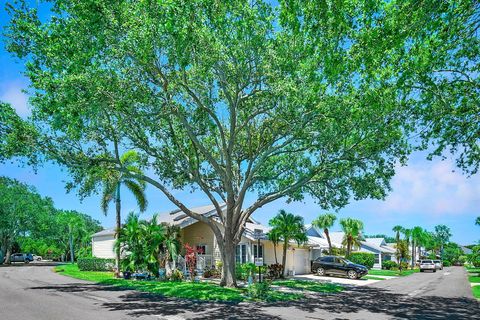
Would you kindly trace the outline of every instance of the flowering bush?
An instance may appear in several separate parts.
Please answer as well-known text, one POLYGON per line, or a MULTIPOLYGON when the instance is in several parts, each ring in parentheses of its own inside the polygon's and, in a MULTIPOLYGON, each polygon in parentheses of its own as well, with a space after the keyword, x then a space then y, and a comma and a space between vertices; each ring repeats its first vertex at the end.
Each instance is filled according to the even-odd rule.
POLYGON ((190 278, 192 282, 194 281, 196 272, 196 263, 197 265, 196 256, 197 250, 188 244, 184 244, 185 252, 185 257, 186 265, 188 269, 190 274, 190 278))

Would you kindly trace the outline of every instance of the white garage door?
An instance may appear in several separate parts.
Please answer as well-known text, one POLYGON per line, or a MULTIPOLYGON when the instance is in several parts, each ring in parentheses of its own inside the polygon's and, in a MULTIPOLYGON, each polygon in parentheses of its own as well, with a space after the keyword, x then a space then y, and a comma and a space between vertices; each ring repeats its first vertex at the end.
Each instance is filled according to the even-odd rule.
POLYGON ((310 270, 310 266, 309 251, 305 249, 296 249, 294 255, 294 259, 295 273, 296 275, 309 273, 310 270))

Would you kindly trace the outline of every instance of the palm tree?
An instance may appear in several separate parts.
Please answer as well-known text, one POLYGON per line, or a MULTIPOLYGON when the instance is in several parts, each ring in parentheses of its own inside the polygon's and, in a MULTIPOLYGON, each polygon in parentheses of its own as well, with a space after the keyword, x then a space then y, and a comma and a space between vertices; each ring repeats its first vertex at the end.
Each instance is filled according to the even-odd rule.
POLYGON ((323 230, 326 236, 328 242, 329 248, 329 253, 331 256, 332 252, 332 248, 331 241, 329 233, 329 229, 334 225, 336 219, 336 215, 331 213, 325 213, 327 214, 319 215, 312 223, 312 225, 323 230))
POLYGON ((399 241, 397 244, 397 250, 396 254, 397 260, 399 264, 399 270, 402 271, 402 262, 404 261, 408 261, 409 257, 409 240, 399 240, 399 241))
POLYGON ((346 253, 347 259, 350 254, 354 246, 360 247, 361 233, 363 229, 363 222, 359 220, 351 218, 340 219, 340 224, 344 233, 345 233, 342 243, 344 245, 346 245, 346 253))
POLYGON ((120 252, 125 255, 125 259, 122 260, 122 267, 127 271, 137 271, 146 267, 146 255, 147 257, 145 242, 143 225, 138 216, 132 212, 128 216, 124 225, 114 245, 116 252, 120 252))
POLYGON ((480 226, 480 216, 476 218, 475 224, 479 226, 480 226))
POLYGON ((296 241, 299 245, 308 241, 304 224, 303 217, 289 213, 282 209, 276 216, 269 221, 269 225, 271 226, 274 233, 278 233, 279 237, 279 241, 283 242, 282 270, 282 276, 286 275, 285 274, 285 269, 287 249, 289 242, 292 240, 296 241))
POLYGON ((445 245, 449 240, 452 235, 448 226, 444 225, 439 225, 435 226, 435 233, 437 239, 438 239, 441 249, 440 247, 442 259, 443 259, 444 244, 445 245))
MULTIPOLYGON (((412 231, 411 229, 404 228, 402 231, 403 235, 404 233, 404 238, 408 246, 410 246, 410 242, 412 231)), ((413 265, 412 268, 413 270, 413 265)))
POLYGON ((279 230, 277 229, 272 229, 267 235, 268 239, 272 242, 274 247, 274 251, 275 263, 278 264, 277 253, 276 249, 278 244, 280 241, 280 237, 279 230))
POLYGON ((396 251, 397 261, 399 264, 400 260, 398 260, 399 253, 400 237, 400 233, 402 232, 403 228, 403 227, 399 225, 395 225, 392 230, 395 232, 396 247, 396 251))
POLYGON ((416 252, 417 246, 420 242, 421 243, 423 235, 423 230, 421 227, 417 226, 416 226, 412 229, 411 233, 412 249, 412 268, 415 266, 416 262, 416 252))
MULTIPOLYGON (((110 202, 115 201, 116 207, 116 222, 115 239, 119 240, 119 233, 121 229, 121 198, 120 193, 122 184, 133 194, 136 201, 141 212, 145 212, 147 205, 147 200, 145 194, 146 183, 144 181, 133 178, 127 173, 115 171, 101 177, 103 184, 103 188, 101 202, 102 209, 105 215, 108 213, 108 209, 110 202)), ((141 169, 136 165, 139 161, 138 154, 134 151, 128 151, 120 157, 120 164, 128 172, 135 174, 142 174, 141 169)), ((119 276, 120 266, 120 248, 118 247, 116 251, 115 264, 116 262, 116 276, 119 276)))
POLYGON ((164 240, 160 247, 160 251, 158 257, 160 265, 164 264, 166 269, 167 276, 170 275, 173 268, 170 263, 174 261, 177 257, 181 249, 180 232, 180 227, 172 225, 166 223, 162 223, 165 229, 164 240), (163 261, 160 261, 161 257, 163 257, 163 261))
POLYGON ((143 221, 142 224, 143 237, 145 253, 146 264, 149 271, 157 275, 160 265, 159 257, 161 253, 161 248, 166 238, 166 227, 162 224, 158 224, 157 214, 155 214, 150 221, 143 221))

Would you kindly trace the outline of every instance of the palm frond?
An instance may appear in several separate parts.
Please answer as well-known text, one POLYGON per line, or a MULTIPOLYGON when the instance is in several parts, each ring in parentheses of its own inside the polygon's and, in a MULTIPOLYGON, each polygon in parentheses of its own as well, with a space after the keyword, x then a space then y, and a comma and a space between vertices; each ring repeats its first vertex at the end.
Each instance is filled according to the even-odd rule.
POLYGON ((123 182, 125 185, 130 191, 134 196, 135 200, 136 200, 138 205, 141 212, 143 212, 146 210, 148 203, 146 198, 145 189, 142 185, 133 180, 124 180, 123 182))

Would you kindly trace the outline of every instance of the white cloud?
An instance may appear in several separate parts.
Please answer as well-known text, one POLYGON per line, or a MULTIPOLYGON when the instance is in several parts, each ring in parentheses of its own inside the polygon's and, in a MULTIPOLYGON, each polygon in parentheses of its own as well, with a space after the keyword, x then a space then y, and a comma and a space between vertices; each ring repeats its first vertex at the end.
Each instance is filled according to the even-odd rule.
POLYGON ((380 204, 376 203, 376 208, 384 213, 419 214, 436 215, 454 215, 471 214, 479 209, 480 201, 480 177, 476 176, 468 178, 456 169, 454 163, 450 160, 443 161, 423 161, 415 162, 411 161, 407 167, 401 167, 397 168, 397 173, 392 181, 392 191, 385 201, 380 204))
POLYGON ((16 110, 18 114, 22 117, 28 117, 31 113, 30 108, 28 102, 28 96, 22 92, 22 88, 23 90, 27 86, 18 81, 13 81, 15 82, 3 83, 0 89, 0 101, 6 102, 11 104, 16 110))

